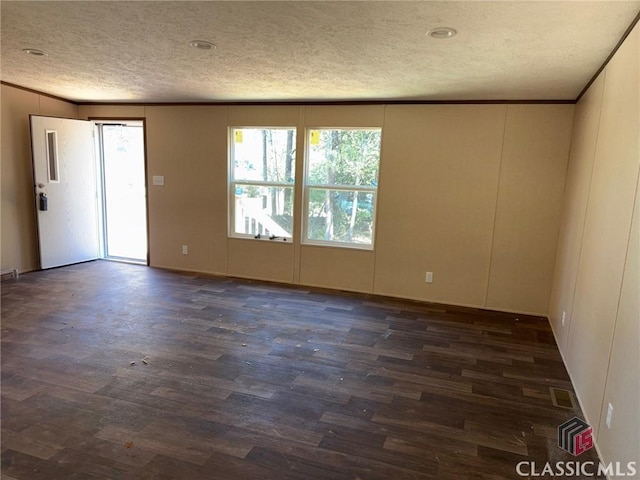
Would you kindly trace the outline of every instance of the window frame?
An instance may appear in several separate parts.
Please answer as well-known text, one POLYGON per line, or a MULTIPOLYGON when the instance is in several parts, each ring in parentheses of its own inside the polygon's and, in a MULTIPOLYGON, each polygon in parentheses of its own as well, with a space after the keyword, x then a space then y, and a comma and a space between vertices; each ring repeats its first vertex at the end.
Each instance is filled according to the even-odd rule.
POLYGON ((339 127, 325 126, 323 127, 305 127, 304 150, 304 167, 302 183, 302 202, 301 213, 302 217, 301 240, 301 245, 354 249, 368 251, 373 251, 375 246, 376 228, 378 211, 377 210, 379 182, 380 178, 380 166, 382 154, 382 127, 339 127), (311 147, 310 137, 312 132, 316 130, 363 131, 376 131, 380 133, 380 147, 378 155, 377 186, 350 185, 336 184, 310 184, 308 180, 310 171, 309 151, 311 147), (317 240, 308 238, 309 216, 309 201, 311 189, 352 192, 373 193, 372 235, 370 244, 366 244, 336 240, 317 240))
POLYGON ((239 180, 235 178, 235 131, 247 129, 258 130, 291 130, 295 133, 293 145, 294 151, 296 151, 298 132, 297 126, 241 126, 235 125, 227 127, 228 132, 228 145, 227 149, 228 163, 227 176, 228 194, 227 219, 228 228, 227 234, 228 238, 243 239, 276 241, 292 243, 295 227, 295 208, 296 174, 297 155, 295 152, 293 156, 292 182, 287 182, 260 181, 254 180, 239 180), (281 236, 274 238, 267 236, 259 236, 249 233, 241 233, 235 231, 235 193, 237 185, 243 185, 261 187, 286 188, 291 188, 292 194, 291 198, 292 204, 291 208, 292 212, 291 216, 292 220, 291 233, 287 236, 281 236))

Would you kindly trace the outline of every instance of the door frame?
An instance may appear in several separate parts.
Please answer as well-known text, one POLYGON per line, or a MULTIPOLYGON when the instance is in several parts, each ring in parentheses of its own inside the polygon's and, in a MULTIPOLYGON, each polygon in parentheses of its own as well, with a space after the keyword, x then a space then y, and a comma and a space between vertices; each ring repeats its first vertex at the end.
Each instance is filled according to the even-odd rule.
MULTIPOLYGON (((104 207, 104 189, 103 154, 102 141, 101 136, 97 134, 98 124, 115 124, 119 123, 124 124, 128 122, 142 122, 143 135, 144 165, 145 207, 146 220, 147 252, 146 258, 142 263, 148 267, 150 263, 149 209, 149 193, 148 170, 147 147, 146 117, 137 117, 119 116, 115 117, 93 116, 89 116, 87 120, 92 122, 95 134, 96 162, 97 162, 96 170, 98 175, 98 190, 99 206, 100 250, 101 258, 106 259, 106 245, 104 207)), ((118 259, 116 260, 126 262, 126 259, 118 259)), ((142 262, 131 262, 139 264, 142 262)))

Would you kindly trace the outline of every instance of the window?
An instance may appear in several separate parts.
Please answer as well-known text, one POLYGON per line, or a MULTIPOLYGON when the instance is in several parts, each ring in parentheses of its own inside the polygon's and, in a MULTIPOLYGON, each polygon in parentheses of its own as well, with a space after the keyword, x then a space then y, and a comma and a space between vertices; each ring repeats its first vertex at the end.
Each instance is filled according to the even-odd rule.
POLYGON ((293 228, 293 211, 296 133, 294 128, 231 128, 229 142, 230 174, 230 189, 229 236, 287 241, 291 239, 293 228))
POLYGON ((58 183, 59 181, 58 161, 57 136, 57 132, 52 130, 46 130, 46 136, 47 146, 46 153, 47 163, 48 179, 50 183, 58 183))
POLYGON ((304 194, 305 202, 303 242, 308 244, 335 245, 369 249, 373 248, 375 212, 380 153, 381 129, 315 129, 307 131, 307 146, 306 169, 304 194))

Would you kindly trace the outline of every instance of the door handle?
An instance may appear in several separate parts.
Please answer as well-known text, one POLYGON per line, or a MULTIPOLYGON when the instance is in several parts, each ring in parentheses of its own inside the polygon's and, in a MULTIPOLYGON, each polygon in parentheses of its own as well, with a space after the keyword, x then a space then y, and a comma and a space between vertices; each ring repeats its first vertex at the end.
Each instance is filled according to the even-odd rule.
POLYGON ((42 211, 47 211, 48 209, 48 199, 46 194, 42 192, 39 195, 39 210, 42 211))

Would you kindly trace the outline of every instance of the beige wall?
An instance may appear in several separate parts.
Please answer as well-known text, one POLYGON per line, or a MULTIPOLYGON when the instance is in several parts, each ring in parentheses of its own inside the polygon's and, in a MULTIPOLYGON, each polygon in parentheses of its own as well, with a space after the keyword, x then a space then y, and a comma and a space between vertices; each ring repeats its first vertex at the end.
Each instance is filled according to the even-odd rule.
POLYGON ((502 105, 457 105, 453 106, 388 106, 385 119, 378 213, 375 276, 375 293, 450 303, 484 306, 487 290, 506 111, 509 107, 502 105), (425 283, 425 271, 434 272, 434 283, 425 283))
POLYGON ((576 108, 576 128, 574 132, 556 269, 550 307, 550 319, 586 417, 596 433, 597 443, 605 461, 638 461, 638 446, 640 442, 640 308, 638 216, 638 181, 640 169, 640 27, 636 27, 576 108), (611 429, 605 426, 607 406, 610 402, 614 408, 611 429), (561 319, 563 310, 565 315, 564 327, 561 319))
POLYGON ((569 105, 461 105, 457 106, 388 106, 385 119, 380 187, 374 292, 378 293, 441 302, 541 314, 546 315, 557 238, 559 211, 568 154, 573 107, 569 105), (434 282, 428 285, 424 280, 426 271, 434 272, 434 282))
POLYGON ((218 273, 227 273, 226 198, 226 109, 222 107, 146 107, 146 119, 149 216, 150 263, 154 266, 218 273), (153 186, 151 180, 154 175, 165 176, 165 186, 153 186), (189 255, 181 255, 181 245, 189 245, 189 255))
POLYGON ((78 108, 78 118, 83 119, 95 118, 102 119, 108 119, 112 118, 116 119, 137 118, 145 118, 145 106, 117 105, 80 105, 78 108))
POLYGON ((549 317, 555 332, 558 345, 563 352, 566 348, 572 315, 572 308, 576 277, 579 263, 587 204, 592 173, 600 114, 604 81, 604 75, 600 75, 576 106, 570 156, 565 187, 555 268, 549 312, 549 317), (562 326, 563 311, 566 320, 562 326))
POLYGON ((503 144, 502 157, 487 300, 486 306, 500 310, 522 310, 526 312, 539 312, 546 316, 553 272, 554 260, 559 227, 559 220, 569 148, 573 111, 573 106, 533 106, 515 105, 508 108, 503 144))
MULTIPOLYGON (((246 277, 545 315, 548 304, 573 109, 573 105, 505 105, 305 106, 145 106, 91 105, 77 107, 78 118, 145 118, 148 178, 150 262, 152 266, 246 277), (375 248, 370 251, 300 245, 301 222, 296 223, 293 243, 286 244, 227 238, 227 130, 229 126, 292 126, 298 128, 296 170, 298 180, 303 177, 304 129, 315 127, 383 127, 383 139, 375 248), (164 175, 165 186, 152 186, 153 175, 164 175), (424 283, 425 271, 434 271, 434 283, 424 283), (189 255, 181 254, 181 245, 189 245, 189 255)), ((8 87, 22 109, 28 110, 30 94, 8 87)), ((302 184, 296 183, 294 217, 301 219, 302 184)), ((3 115, 14 119, 14 113, 3 106, 3 115)), ((24 229, 22 218, 10 221, 24 229)), ((28 130, 20 133, 28 142, 28 130)))
MULTIPOLYGON (((599 419, 598 442, 600 451, 605 460, 626 462, 639 461, 640 429, 640 202, 637 192, 632 227, 615 325, 604 394, 603 409, 599 419), (608 403, 614 405, 613 421, 610 430, 605 423, 608 403)), ((635 191, 640 193, 640 183, 635 191)), ((640 479, 640 474, 634 478, 640 479)))
POLYGON ((5 85, 1 85, 0 97, 1 107, 1 150, 0 154, 1 184, 1 268, 17 268, 21 273, 39 268, 38 259, 34 201, 34 191, 29 128, 29 114, 77 118, 77 105, 5 85))

